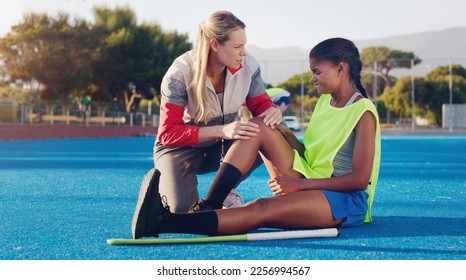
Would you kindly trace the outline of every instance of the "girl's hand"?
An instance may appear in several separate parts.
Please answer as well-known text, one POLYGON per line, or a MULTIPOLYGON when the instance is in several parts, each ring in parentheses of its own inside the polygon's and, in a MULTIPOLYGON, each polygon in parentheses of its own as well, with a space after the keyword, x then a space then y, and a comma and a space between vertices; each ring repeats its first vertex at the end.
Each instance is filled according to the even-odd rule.
POLYGON ((271 127, 274 128, 275 128, 275 126, 281 123, 282 119, 282 115, 281 110, 275 107, 271 107, 269 108, 261 114, 260 113, 259 117, 264 117, 263 120, 266 125, 271 127))
POLYGON ((222 127, 222 131, 224 136, 223 138, 226 139, 237 140, 239 139, 244 140, 248 140, 252 137, 256 136, 260 131, 258 128, 259 126, 253 122, 245 121, 237 121, 227 124, 222 127))
POLYGON ((272 191, 274 195, 278 195, 300 191, 300 178, 294 178, 288 175, 281 175, 268 181, 268 184, 272 191))

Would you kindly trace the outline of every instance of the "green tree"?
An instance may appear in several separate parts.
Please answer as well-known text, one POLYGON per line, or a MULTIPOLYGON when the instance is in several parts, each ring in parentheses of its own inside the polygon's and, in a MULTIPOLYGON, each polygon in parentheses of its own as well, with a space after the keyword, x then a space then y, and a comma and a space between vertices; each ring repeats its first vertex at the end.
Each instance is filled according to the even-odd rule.
POLYGON ((136 25, 136 15, 128 8, 117 8, 113 10, 106 8, 94 8, 96 22, 95 26, 104 37, 103 45, 96 54, 96 58, 93 64, 93 79, 101 95, 101 99, 119 100, 124 106, 127 112, 137 110, 141 98, 152 99, 159 88, 164 74, 175 57, 190 49, 192 45, 186 41, 188 35, 179 35, 175 33, 164 33, 158 25, 152 24, 136 25))
POLYGON ((377 61, 377 67, 375 70, 377 72, 381 75, 385 82, 387 86, 393 86, 393 79, 389 75, 390 71, 397 68, 411 68, 411 60, 413 60, 415 66, 422 61, 417 57, 415 56, 413 52, 407 52, 399 50, 394 50, 387 47, 381 46, 377 47, 369 47, 362 50, 361 55, 361 59, 364 67, 368 70, 374 70, 374 66, 374 61, 377 61))
POLYGON ((407 117, 411 116, 411 81, 411 77, 402 77, 398 79, 393 87, 386 87, 381 97, 384 102, 386 108, 395 113, 399 115, 399 118, 407 117))
POLYGON ((94 102, 102 111, 109 102, 120 104, 128 111, 134 111, 142 98, 151 99, 158 94, 163 76, 174 59, 192 47, 186 34, 179 34, 175 32, 163 32, 158 24, 148 24, 138 25, 134 12, 128 8, 95 8, 96 24, 92 25, 82 20, 76 19, 72 23, 67 14, 60 14, 56 17, 34 14, 25 16, 24 21, 14 27, 4 38, 0 38, 0 72, 3 89, 8 90, 5 86, 13 83, 18 84, 17 88, 28 88, 40 95, 40 99, 52 104, 58 100, 66 107, 70 100, 78 99, 89 94, 94 102))
POLYGON ((40 93, 40 99, 50 101, 61 99, 63 107, 67 107, 70 93, 84 90, 91 79, 91 75, 89 58, 96 44, 89 32, 91 28, 85 21, 77 20, 71 23, 67 15, 60 14, 55 18, 45 15, 31 14, 25 16, 23 22, 13 27, 11 32, 7 34, 5 38, 0 39, 0 52, 5 72, 3 76, 11 83, 26 84, 38 83, 44 86, 40 93))
MULTIPOLYGON (((423 85, 415 86, 420 88, 416 92, 416 100, 420 109, 420 113, 432 123, 441 125, 442 121, 442 106, 449 103, 450 93, 450 66, 440 66, 435 69, 425 77, 423 85)), ((452 102, 457 104, 466 103, 466 69, 459 65, 452 65, 452 73, 451 77, 452 81, 452 102)))
MULTIPOLYGON (((449 79, 449 66, 442 66, 435 69, 424 78, 416 78, 414 81, 414 103, 415 115, 427 119, 430 124, 440 125, 442 122, 442 105, 449 103, 449 94, 450 90, 449 79)), ((386 87, 384 92, 381 98, 384 102, 386 108, 398 114, 400 118, 405 117, 410 117, 412 112, 411 95, 412 86, 411 83, 411 77, 403 77, 398 79, 393 87, 386 87)), ((452 91, 453 103, 466 103, 466 70, 458 64, 452 67, 452 91)))
POLYGON ((95 28, 101 38, 102 44, 100 48, 95 52, 93 63, 93 83, 97 86, 93 88, 94 101, 107 102, 113 100, 125 101, 125 110, 130 111, 133 102, 141 97, 141 93, 129 89, 130 84, 136 84, 134 78, 141 71, 148 69, 147 65, 151 58, 149 52, 153 49, 153 45, 147 44, 148 36, 139 30, 136 24, 137 22, 134 12, 127 8, 118 8, 114 9, 94 7, 95 21, 95 28), (143 60, 140 58, 148 55, 147 60, 143 60), (136 52, 142 51, 141 55, 136 52), (127 103, 131 100, 131 104, 127 103))
MULTIPOLYGON (((425 79, 432 80, 445 80, 449 79, 450 75, 450 67, 448 66, 439 66, 428 74, 425 79)), ((457 77, 461 78, 466 79, 466 69, 461 66, 461 65, 457 64, 453 64, 451 67, 451 71, 452 77, 457 77)))
POLYGON ((378 98, 382 93, 385 87, 386 87, 385 80, 379 75, 375 75, 376 77, 376 92, 374 95, 374 74, 362 73, 361 78, 361 82, 363 87, 364 87, 369 98, 374 99, 378 98))

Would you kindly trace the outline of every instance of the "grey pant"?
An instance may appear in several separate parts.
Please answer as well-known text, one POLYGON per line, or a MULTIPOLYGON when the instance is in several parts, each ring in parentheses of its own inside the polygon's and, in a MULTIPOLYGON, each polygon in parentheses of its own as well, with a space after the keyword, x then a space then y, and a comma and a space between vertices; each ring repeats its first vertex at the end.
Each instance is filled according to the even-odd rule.
MULTIPOLYGON (((165 195, 171 211, 180 213, 187 212, 192 205, 199 199, 197 174, 203 174, 217 171, 219 167, 222 149, 222 144, 220 142, 208 147, 201 148, 188 146, 178 147, 166 147, 156 142, 154 148, 154 165, 161 173, 159 184, 159 190, 161 195, 165 195)), ((243 176, 243 180, 249 176, 251 172, 263 163, 259 154, 251 169, 243 176)), ((224 147, 225 153, 234 141, 228 140, 224 140, 224 147)))

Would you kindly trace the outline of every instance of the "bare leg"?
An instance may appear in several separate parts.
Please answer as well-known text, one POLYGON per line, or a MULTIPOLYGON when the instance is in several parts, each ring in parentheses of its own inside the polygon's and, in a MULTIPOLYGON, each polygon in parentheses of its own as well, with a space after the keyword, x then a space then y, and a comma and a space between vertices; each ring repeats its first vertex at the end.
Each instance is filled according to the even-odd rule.
POLYGON ((304 191, 278 196, 258 199, 241 207, 221 210, 217 210, 218 220, 218 234, 222 235, 243 233, 255 229, 263 227, 270 227, 288 229, 321 228, 334 227, 340 225, 343 220, 334 220, 332 216, 331 209, 327 199, 321 191, 304 191))
POLYGON ((265 157, 261 152, 260 155, 265 166, 270 176, 270 178, 275 178, 280 175, 278 174, 272 162, 265 157))
MULTIPOLYGON (((287 141, 282 136, 279 131, 272 129, 264 124, 261 119, 255 118, 250 120, 258 124, 261 131, 258 135, 248 140, 240 140, 234 142, 228 151, 224 161, 236 167, 243 174, 249 170, 256 157, 258 152, 260 151, 264 157, 272 163, 278 169, 280 173, 297 176, 297 172, 293 171, 292 167, 294 155, 294 153, 287 141)), ((271 165, 267 164, 267 169, 271 172, 271 165)))

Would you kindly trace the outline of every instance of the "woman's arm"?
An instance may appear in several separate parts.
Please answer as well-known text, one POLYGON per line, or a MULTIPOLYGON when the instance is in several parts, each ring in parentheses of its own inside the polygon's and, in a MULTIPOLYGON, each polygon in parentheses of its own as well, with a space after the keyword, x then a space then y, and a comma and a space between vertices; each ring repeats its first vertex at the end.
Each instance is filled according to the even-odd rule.
POLYGON ((259 132, 258 125, 249 121, 237 121, 225 125, 221 125, 201 127, 198 126, 185 124, 183 121, 184 108, 178 105, 169 103, 162 102, 160 113, 160 121, 157 140, 166 146, 193 146, 214 139, 231 139, 235 140, 239 139, 243 140, 247 140, 254 136, 259 132))
POLYGON ((199 144, 198 137, 199 126, 189 125, 185 124, 183 120, 184 107, 174 104, 162 101, 160 108, 160 118, 157 139, 159 142, 165 146, 190 146, 199 144))
POLYGON ((245 120, 237 121, 228 124, 222 125, 202 127, 199 130, 198 134, 199 142, 202 142, 214 139, 218 139, 243 140, 248 140, 252 137, 256 136, 260 131, 256 123, 245 120))
POLYGON ((355 128, 356 136, 352 162, 352 172, 341 176, 322 179, 308 179, 306 178, 296 179, 286 175, 269 180, 269 184, 274 194, 287 193, 305 190, 320 190, 322 189, 336 191, 346 191, 365 190, 369 182, 372 171, 373 162, 375 153, 375 145, 376 125, 374 115, 367 110, 362 116, 355 128))

